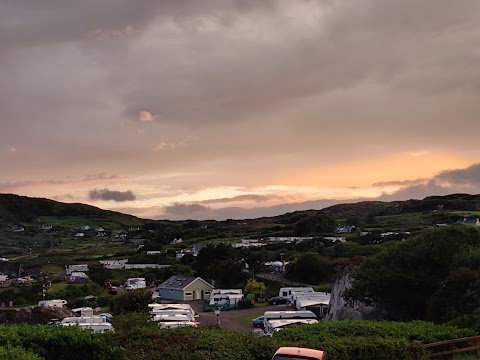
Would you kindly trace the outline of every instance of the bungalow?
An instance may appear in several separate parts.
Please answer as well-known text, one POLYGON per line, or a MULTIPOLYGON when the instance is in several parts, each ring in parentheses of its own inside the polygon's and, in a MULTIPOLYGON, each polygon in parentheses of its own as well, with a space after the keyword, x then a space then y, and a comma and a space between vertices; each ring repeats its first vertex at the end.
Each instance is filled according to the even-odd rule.
POLYGON ((179 276, 174 275, 158 286, 157 289, 162 300, 165 299, 170 300, 185 301, 192 300, 209 299, 211 292, 215 287, 199 277, 179 276))

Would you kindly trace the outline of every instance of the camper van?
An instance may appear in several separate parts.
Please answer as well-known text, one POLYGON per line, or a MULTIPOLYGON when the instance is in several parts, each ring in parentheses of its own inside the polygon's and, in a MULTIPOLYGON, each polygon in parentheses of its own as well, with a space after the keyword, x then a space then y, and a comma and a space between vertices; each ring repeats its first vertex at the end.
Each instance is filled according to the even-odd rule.
POLYGON ((270 320, 293 319, 310 319, 317 320, 317 316, 313 312, 309 311, 266 311, 264 314, 264 328, 266 329, 270 320))

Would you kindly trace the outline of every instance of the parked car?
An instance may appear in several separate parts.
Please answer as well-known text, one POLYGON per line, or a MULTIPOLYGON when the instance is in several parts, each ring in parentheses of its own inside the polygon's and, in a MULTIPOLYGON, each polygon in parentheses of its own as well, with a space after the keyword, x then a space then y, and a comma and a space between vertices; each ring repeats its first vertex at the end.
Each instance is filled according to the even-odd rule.
POLYGON ((260 316, 252 320, 252 326, 254 327, 258 327, 263 328, 264 324, 264 316, 260 316))
POLYGON ((306 348, 292 347, 280 347, 275 353, 272 358, 272 360, 293 360, 297 359, 314 360, 323 360, 326 352, 319 350, 306 348))
POLYGON ((275 296, 275 297, 270 298, 268 302, 269 302, 270 305, 285 304, 288 302, 288 299, 284 297, 279 296, 275 296))

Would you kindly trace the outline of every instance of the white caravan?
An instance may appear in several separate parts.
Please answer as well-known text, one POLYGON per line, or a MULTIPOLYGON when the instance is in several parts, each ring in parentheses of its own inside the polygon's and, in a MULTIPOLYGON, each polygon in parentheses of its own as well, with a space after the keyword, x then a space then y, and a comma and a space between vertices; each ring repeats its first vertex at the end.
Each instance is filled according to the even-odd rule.
POLYGON ((53 300, 43 300, 38 302, 38 306, 41 307, 66 307, 64 306, 68 303, 67 302, 66 300, 59 299, 55 299, 53 300))
POLYGON ((159 304, 153 303, 155 304, 148 304, 149 310, 150 308, 150 313, 152 313, 156 311, 173 310, 187 310, 192 313, 193 317, 198 317, 198 316, 193 309, 189 304, 179 304, 175 303, 165 304, 159 304))
POLYGON ((267 326, 268 321, 272 320, 291 319, 308 319, 317 320, 317 316, 311 311, 266 311, 264 314, 264 327, 265 329, 268 325, 267 326))
POLYGON ((83 317, 85 316, 77 317, 67 317, 63 319, 60 323, 63 325, 77 324, 86 323, 103 323, 107 322, 106 318, 102 316, 96 315, 94 316, 89 316, 83 317))
POLYGON ((196 318, 195 317, 192 313, 187 310, 167 310, 163 311, 159 311, 151 312, 152 318, 152 320, 156 321, 160 321, 159 319, 166 317, 173 316, 184 316, 189 320, 187 321, 196 322, 196 318))
POLYGON ((213 289, 210 295, 209 306, 217 306, 221 307, 228 308, 236 307, 237 305, 243 297, 243 293, 241 289, 213 289))
POLYGON ((80 323, 68 322, 60 325, 64 326, 77 326, 83 329, 89 329, 95 332, 113 331, 114 329, 112 324, 107 322, 99 323, 80 323))
POLYGON ((313 288, 311 287, 281 287, 279 291, 279 295, 277 295, 281 297, 288 298, 290 301, 292 297, 292 293, 311 293, 315 292, 313 288))
POLYGON ((190 326, 192 327, 196 327, 198 326, 197 323, 193 322, 177 321, 170 321, 168 322, 160 322, 159 324, 160 328, 164 329, 177 328, 182 327, 186 327, 190 326))
POLYGON ((266 334, 273 334, 273 333, 281 330, 286 327, 294 325, 303 324, 314 324, 318 323, 318 320, 314 319, 280 319, 276 320, 268 320, 267 325, 264 330, 266 334))

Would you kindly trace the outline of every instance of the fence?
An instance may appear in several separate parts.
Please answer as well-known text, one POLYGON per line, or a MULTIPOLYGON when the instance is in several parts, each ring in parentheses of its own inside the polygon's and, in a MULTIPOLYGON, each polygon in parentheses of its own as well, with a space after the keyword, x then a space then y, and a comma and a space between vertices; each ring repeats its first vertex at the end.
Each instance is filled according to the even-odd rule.
POLYGON ((428 344, 424 344, 423 346, 427 351, 430 358, 446 356, 450 356, 454 354, 468 352, 476 352, 476 354, 480 356, 480 336, 474 336, 472 337, 460 338, 458 339, 442 341, 428 344))

